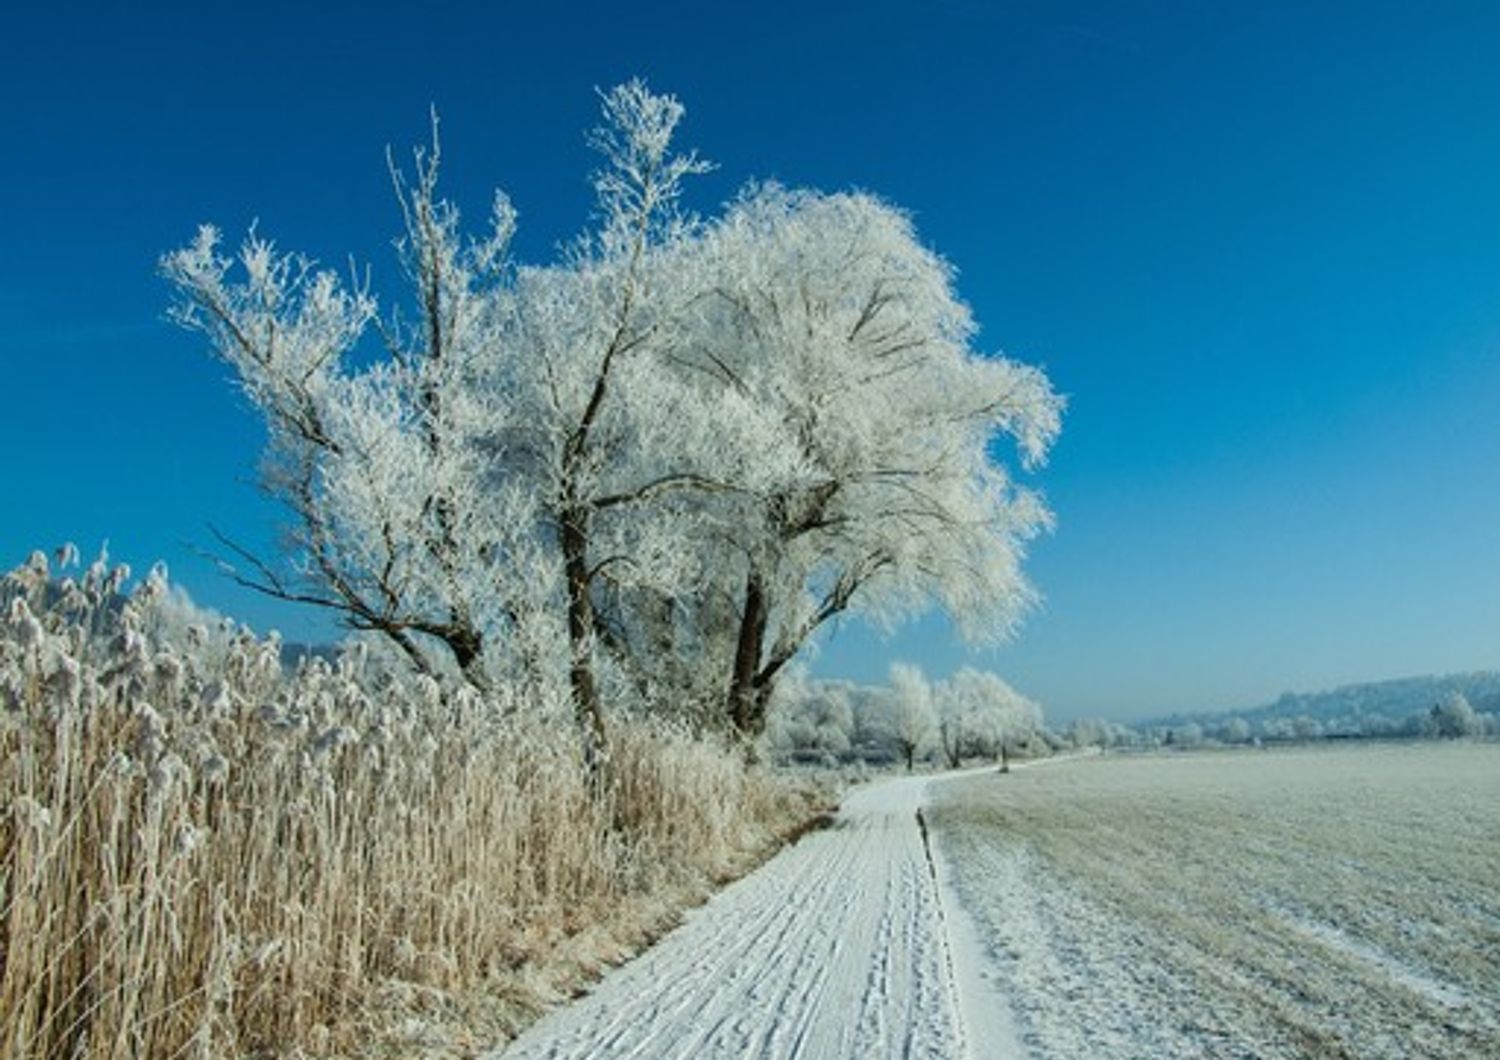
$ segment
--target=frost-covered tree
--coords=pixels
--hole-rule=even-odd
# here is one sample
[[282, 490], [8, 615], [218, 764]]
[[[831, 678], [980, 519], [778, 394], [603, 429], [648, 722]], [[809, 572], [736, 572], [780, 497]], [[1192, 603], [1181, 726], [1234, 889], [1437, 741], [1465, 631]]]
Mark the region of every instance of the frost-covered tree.
[[707, 342], [681, 350], [683, 365], [751, 403], [777, 427], [774, 457], [756, 488], [734, 494], [733, 521], [716, 540], [717, 593], [734, 601], [737, 618], [728, 693], [734, 722], [743, 733], [758, 732], [777, 675], [823, 624], [851, 610], [891, 623], [938, 603], [972, 639], [997, 638], [1009, 632], [1034, 594], [1019, 571], [1026, 541], [1051, 523], [1041, 497], [1016, 483], [996, 454], [996, 435], [1013, 440], [1026, 467], [1041, 462], [1058, 430], [1061, 402], [1037, 369], [973, 350], [974, 323], [954, 291], [952, 268], [918, 242], [908, 216], [867, 194], [827, 195], [772, 186], [752, 187], [706, 235], [704, 244], [716, 277], [713, 296], [702, 305]]
[[673, 330], [673, 315], [700, 293], [692, 284], [691, 261], [677, 250], [693, 229], [675, 210], [682, 178], [704, 168], [693, 155], [672, 155], [669, 144], [682, 106], [634, 81], [604, 95], [605, 124], [593, 139], [605, 162], [595, 179], [600, 219], [557, 266], [517, 268], [505, 258], [516, 215], [503, 195], [497, 195], [490, 234], [474, 242], [461, 237], [457, 208], [437, 196], [439, 147], [417, 155], [414, 182], [392, 167], [407, 229], [400, 245], [416, 313], [410, 324], [397, 314], [380, 326], [389, 356], [361, 370], [350, 363], [363, 334], [380, 321], [375, 297], [361, 280], [348, 287], [301, 256], [282, 254], [252, 231], [235, 262], [219, 252], [218, 231], [206, 226], [193, 244], [164, 258], [163, 270], [182, 292], [178, 320], [207, 334], [265, 417], [270, 433], [265, 482], [293, 515], [290, 574], [237, 550], [255, 569], [244, 581], [272, 595], [333, 609], [353, 628], [377, 630], [394, 640], [422, 671], [437, 670], [428, 645], [437, 641], [471, 684], [487, 684], [486, 648], [503, 636], [511, 649], [508, 663], [537, 663], [548, 643], [566, 636], [568, 684], [575, 709], [596, 750], [604, 745], [604, 717], [595, 671], [595, 587], [605, 573], [628, 583], [627, 570], [670, 581], [685, 550], [669, 517], [606, 520], [605, 513], [635, 509], [691, 479], [665, 471], [674, 454], [704, 443], [706, 417], [674, 408], [672, 376], [660, 369], [660, 345]]
[[1098, 718], [1083, 718], [1069, 723], [1058, 735], [1065, 744], [1074, 748], [1096, 747], [1101, 749], [1136, 746], [1141, 744], [1146, 739], [1145, 735], [1129, 725]]
[[[346, 282], [252, 233], [232, 259], [211, 227], [162, 263], [181, 294], [178, 319], [208, 336], [268, 422], [265, 482], [290, 513], [291, 565], [282, 568], [240, 552], [243, 580], [268, 593], [333, 610], [350, 626], [385, 635], [424, 673], [456, 672], [478, 687], [519, 674], [541, 691], [565, 690], [595, 760], [605, 745], [605, 694], [686, 705], [703, 722], [716, 715], [748, 737], [760, 734], [776, 680], [824, 623], [853, 610], [890, 623], [937, 603], [973, 638], [1004, 636], [1034, 595], [1019, 570], [1026, 542], [1051, 522], [1040, 496], [1015, 482], [993, 443], [1008, 437], [1025, 467], [1041, 462], [1058, 429], [1061, 403], [1038, 370], [973, 349], [974, 322], [954, 291], [952, 269], [918, 242], [908, 217], [873, 197], [751, 186], [717, 218], [700, 221], [679, 209], [684, 180], [706, 166], [671, 146], [682, 105], [634, 81], [604, 94], [595, 222], [551, 265], [521, 265], [507, 256], [516, 213], [499, 194], [485, 236], [465, 240], [456, 208], [437, 195], [438, 137], [408, 179], [392, 166], [403, 215], [408, 312], [383, 311], [366, 279]], [[386, 353], [360, 352], [369, 332], [380, 332]]]
[[772, 747], [781, 754], [793, 757], [812, 755], [826, 760], [846, 755], [852, 748], [855, 722], [851, 697], [851, 686], [844, 682], [811, 680], [803, 672], [793, 672], [779, 685], [769, 720], [767, 738]]
[[966, 703], [954, 693], [952, 680], [938, 683], [934, 690], [934, 694], [938, 747], [944, 761], [949, 768], [958, 768], [969, 748], [973, 726], [973, 718]]
[[546, 524], [554, 532], [562, 573], [572, 701], [594, 744], [604, 745], [604, 712], [596, 674], [596, 641], [620, 647], [598, 604], [601, 584], [670, 593], [683, 583], [689, 554], [684, 543], [695, 513], [678, 498], [711, 483], [691, 471], [691, 455], [713, 442], [708, 410], [665, 369], [665, 361], [684, 335], [686, 312], [703, 292], [703, 280], [687, 252], [697, 227], [676, 209], [683, 178], [706, 168], [693, 154], [673, 155], [670, 140], [684, 109], [674, 98], [651, 93], [637, 80], [604, 96], [606, 123], [592, 138], [606, 162], [595, 178], [601, 225], [578, 242], [560, 267], [522, 269], [503, 301], [504, 341], [481, 375], [494, 420], [507, 426], [491, 435], [499, 455], [496, 471], [532, 486]]
[[898, 662], [890, 667], [890, 690], [886, 703], [885, 727], [889, 738], [895, 745], [908, 771], [912, 771], [917, 756], [927, 750], [935, 733], [937, 722], [931, 686], [920, 668], [914, 665]]
[[416, 310], [409, 322], [395, 315], [384, 329], [388, 356], [361, 370], [350, 363], [358, 345], [378, 319], [379, 305], [366, 280], [355, 276], [348, 284], [302, 255], [283, 253], [253, 230], [232, 258], [222, 251], [219, 231], [205, 225], [191, 244], [164, 257], [161, 268], [181, 294], [175, 319], [207, 335], [215, 353], [230, 365], [269, 429], [262, 479], [292, 516], [287, 532], [292, 562], [286, 570], [234, 548], [254, 569], [239, 580], [271, 595], [333, 610], [351, 627], [384, 633], [425, 673], [437, 672], [434, 645], [475, 685], [487, 683], [482, 661], [488, 629], [506, 612], [505, 559], [526, 542], [526, 499], [507, 496], [521, 511], [509, 512], [498, 493], [479, 490], [472, 382], [479, 362], [490, 355], [494, 330], [487, 292], [501, 272], [515, 216], [504, 197], [497, 197], [489, 236], [471, 243], [461, 239], [457, 211], [435, 197], [439, 154], [435, 135], [432, 152], [416, 155], [417, 181], [395, 180], [407, 226], [399, 247]]
[[972, 755], [1000, 758], [1039, 731], [1043, 722], [1040, 705], [1014, 689], [998, 675], [966, 666], [935, 688], [934, 697], [937, 705], [939, 740], [944, 755], [951, 767], [957, 768], [965, 756]]
[[1430, 727], [1433, 735], [1445, 738], [1461, 738], [1483, 735], [1485, 728], [1483, 719], [1474, 709], [1467, 698], [1460, 692], [1454, 691], [1447, 695], [1430, 710]]
[[1007, 763], [1010, 754], [1028, 744], [1043, 731], [1043, 713], [1040, 704], [1014, 689], [996, 675], [981, 672], [974, 678], [975, 694], [984, 704], [976, 714], [976, 752]]
[[1235, 744], [1247, 743], [1251, 740], [1252, 730], [1250, 724], [1243, 718], [1236, 716], [1230, 718], [1221, 725], [1217, 731], [1216, 737], [1226, 743]]

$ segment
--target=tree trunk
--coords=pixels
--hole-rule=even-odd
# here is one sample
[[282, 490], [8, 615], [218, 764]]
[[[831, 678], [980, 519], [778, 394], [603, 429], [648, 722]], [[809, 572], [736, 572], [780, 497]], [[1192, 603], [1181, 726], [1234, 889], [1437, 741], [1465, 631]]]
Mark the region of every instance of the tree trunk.
[[583, 741], [585, 767], [592, 785], [597, 789], [602, 785], [607, 746], [607, 734], [603, 710], [592, 666], [591, 645], [594, 623], [591, 581], [587, 558], [586, 515], [574, 508], [564, 513], [561, 523], [561, 538], [567, 594], [567, 623], [570, 651], [570, 687], [574, 710]]
[[951, 769], [956, 769], [960, 767], [962, 754], [961, 735], [953, 731], [949, 722], [944, 722], [939, 729], [941, 748], [944, 758]]
[[466, 623], [453, 626], [442, 638], [467, 682], [480, 692], [487, 692], [490, 688], [482, 667], [483, 635]]
[[766, 704], [769, 698], [769, 685], [760, 681], [760, 666], [769, 614], [764, 587], [758, 572], [753, 568], [747, 573], [743, 609], [735, 655], [729, 695], [730, 718], [737, 734], [746, 739], [757, 738], [764, 726]]

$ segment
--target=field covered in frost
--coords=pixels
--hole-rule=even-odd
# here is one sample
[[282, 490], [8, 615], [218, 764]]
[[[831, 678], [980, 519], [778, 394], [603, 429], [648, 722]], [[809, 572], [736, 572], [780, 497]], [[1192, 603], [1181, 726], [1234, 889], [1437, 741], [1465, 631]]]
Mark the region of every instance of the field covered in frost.
[[971, 910], [993, 959], [996, 991], [1011, 1001], [1019, 1034], [1034, 1057], [1494, 1057], [1500, 1045], [1500, 745], [1463, 743], [1116, 757], [941, 785], [930, 818], [964, 904]]

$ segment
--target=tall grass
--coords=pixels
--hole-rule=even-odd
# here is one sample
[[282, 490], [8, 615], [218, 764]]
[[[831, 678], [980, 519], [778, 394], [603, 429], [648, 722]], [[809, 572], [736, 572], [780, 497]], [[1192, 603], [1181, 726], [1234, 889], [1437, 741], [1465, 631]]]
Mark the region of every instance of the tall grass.
[[91, 1058], [363, 1055], [419, 1041], [428, 1050], [460, 1056], [490, 1043], [550, 996], [575, 987], [577, 974], [641, 941], [712, 883], [742, 869], [808, 816], [808, 801], [715, 743], [645, 719], [618, 723], [607, 796], [591, 796], [570, 730], [537, 720], [500, 696], [486, 699], [376, 672], [357, 652], [283, 673], [276, 641], [194, 627], [177, 639], [160, 633], [164, 580], [152, 576], [128, 598], [119, 593], [126, 575], [97, 565], [77, 581], [54, 579], [40, 555], [4, 581], [0, 672], [0, 1058]]

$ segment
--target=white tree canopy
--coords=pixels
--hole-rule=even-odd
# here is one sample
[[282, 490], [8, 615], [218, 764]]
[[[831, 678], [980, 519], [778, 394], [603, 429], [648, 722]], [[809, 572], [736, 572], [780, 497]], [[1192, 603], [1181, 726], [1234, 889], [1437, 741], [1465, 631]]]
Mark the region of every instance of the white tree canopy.
[[1042, 710], [1038, 703], [1017, 691], [995, 673], [964, 667], [938, 685], [935, 694], [940, 720], [943, 749], [952, 765], [957, 766], [964, 755], [977, 754], [993, 757], [1039, 733], [1042, 727]]
[[[1020, 569], [1027, 541], [1052, 523], [1040, 494], [1018, 482], [994, 442], [1008, 438], [1020, 469], [1039, 465], [1058, 431], [1062, 404], [1040, 370], [974, 349], [975, 323], [954, 290], [954, 270], [918, 241], [909, 217], [875, 197], [751, 185], [713, 219], [682, 212], [683, 183], [706, 164], [671, 147], [682, 106], [635, 81], [604, 94], [595, 222], [553, 264], [518, 264], [507, 256], [516, 213], [498, 194], [485, 236], [465, 240], [456, 208], [438, 196], [439, 143], [417, 154], [411, 179], [392, 167], [406, 228], [400, 249], [414, 313], [384, 312], [365, 279], [344, 280], [252, 233], [232, 259], [211, 226], [162, 264], [181, 294], [177, 318], [207, 335], [269, 424], [266, 483], [292, 514], [290, 569], [254, 559], [241, 577], [267, 592], [335, 610], [352, 626], [384, 633], [424, 672], [456, 671], [477, 685], [523, 676], [540, 690], [563, 689], [596, 746], [604, 743], [601, 681], [622, 694], [714, 704], [745, 734], [759, 733], [777, 677], [823, 623], [853, 610], [890, 624], [937, 604], [975, 639], [1006, 636], [1035, 596]], [[386, 357], [352, 356], [372, 329], [385, 341]]]
[[928, 750], [937, 730], [937, 721], [931, 685], [920, 668], [912, 663], [896, 662], [890, 666], [890, 692], [887, 698], [885, 724], [889, 735], [903, 757], [908, 771], [912, 769], [916, 758]]

